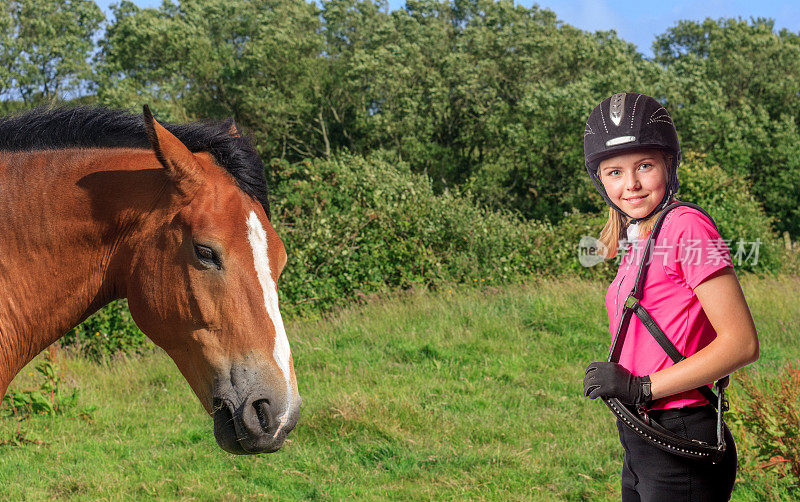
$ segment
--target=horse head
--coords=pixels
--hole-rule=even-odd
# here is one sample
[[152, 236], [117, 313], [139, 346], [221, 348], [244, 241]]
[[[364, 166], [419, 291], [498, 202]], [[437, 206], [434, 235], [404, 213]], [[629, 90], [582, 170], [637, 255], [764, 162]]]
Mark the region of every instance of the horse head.
[[126, 294], [133, 319], [146, 335], [170, 355], [205, 408], [213, 417], [215, 439], [224, 450], [237, 454], [246, 454], [277, 451], [297, 421], [300, 402], [290, 349], [279, 308], [276, 284], [287, 259], [284, 245], [273, 228], [261, 204], [241, 190], [232, 176], [216, 163], [208, 152], [193, 153], [177, 138], [155, 120], [146, 105], [144, 111], [145, 127], [153, 150], [165, 174], [157, 211], [165, 212], [168, 217], [156, 219], [132, 251]]

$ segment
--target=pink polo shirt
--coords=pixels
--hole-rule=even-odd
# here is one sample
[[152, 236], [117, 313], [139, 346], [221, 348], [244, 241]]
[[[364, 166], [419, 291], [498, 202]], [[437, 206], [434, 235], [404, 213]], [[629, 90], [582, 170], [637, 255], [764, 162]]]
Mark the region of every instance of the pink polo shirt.
[[[693, 290], [711, 274], [725, 267], [733, 267], [729, 250], [708, 218], [699, 211], [682, 205], [670, 211], [664, 221], [652, 251], [641, 303], [679, 351], [688, 357], [705, 347], [717, 336]], [[636, 376], [649, 375], [672, 365], [672, 361], [635, 314], [633, 313], [620, 355], [619, 363]], [[647, 235], [640, 237], [626, 247], [616, 276], [609, 287], [606, 298], [612, 342], [618, 326], [625, 300], [633, 288]], [[653, 410], [705, 405], [707, 401], [697, 390], [692, 390], [656, 400], [653, 404]]]

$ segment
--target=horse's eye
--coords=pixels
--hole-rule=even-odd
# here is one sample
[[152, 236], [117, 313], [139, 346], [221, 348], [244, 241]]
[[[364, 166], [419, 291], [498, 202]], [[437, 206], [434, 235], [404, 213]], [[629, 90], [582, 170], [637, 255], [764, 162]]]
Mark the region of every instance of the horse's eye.
[[213, 249], [211, 247], [199, 244], [194, 244], [194, 251], [197, 258], [202, 262], [210, 266], [213, 266], [218, 269], [221, 269], [221, 260], [217, 252]]

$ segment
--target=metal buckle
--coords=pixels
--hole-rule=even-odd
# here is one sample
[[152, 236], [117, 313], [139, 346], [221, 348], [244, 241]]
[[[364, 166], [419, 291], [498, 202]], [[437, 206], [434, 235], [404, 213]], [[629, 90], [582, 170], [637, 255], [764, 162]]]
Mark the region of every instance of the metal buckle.
[[630, 296], [626, 298], [625, 302], [625, 306], [630, 309], [633, 309], [634, 306], [639, 300], [632, 296]]

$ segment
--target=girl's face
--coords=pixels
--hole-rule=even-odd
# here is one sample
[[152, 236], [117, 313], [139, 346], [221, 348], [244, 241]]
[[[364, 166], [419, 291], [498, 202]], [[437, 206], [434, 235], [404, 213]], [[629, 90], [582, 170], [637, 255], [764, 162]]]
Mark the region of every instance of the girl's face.
[[632, 218], [642, 218], [651, 212], [661, 201], [666, 190], [667, 182], [666, 156], [662, 151], [654, 149], [636, 149], [606, 159], [600, 162], [598, 172], [601, 181], [611, 201]]

